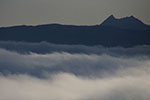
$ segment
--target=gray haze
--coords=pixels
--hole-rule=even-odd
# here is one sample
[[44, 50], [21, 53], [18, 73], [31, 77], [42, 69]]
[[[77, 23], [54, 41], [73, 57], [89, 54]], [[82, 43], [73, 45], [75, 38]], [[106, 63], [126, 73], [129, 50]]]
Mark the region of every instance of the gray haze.
[[110, 15], [113, 14], [118, 18], [133, 15], [141, 20], [146, 24], [150, 24], [150, 15], [149, 10], [150, 0], [0, 0], [0, 26], [9, 26], [25, 24], [30, 25], [44, 24], [53, 23], [69, 24], [84, 25], [88, 25], [99, 24], [104, 20]]

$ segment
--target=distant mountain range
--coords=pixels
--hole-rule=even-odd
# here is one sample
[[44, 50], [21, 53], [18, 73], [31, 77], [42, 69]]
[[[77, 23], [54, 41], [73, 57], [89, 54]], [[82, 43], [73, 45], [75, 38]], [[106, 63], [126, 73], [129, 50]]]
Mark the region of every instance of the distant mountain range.
[[99, 25], [89, 26], [80, 26], [70, 25], [52, 24], [33, 26], [27, 26], [23, 25], [21, 26], [5, 27], [1, 27], [0, 30], [0, 41], [17, 41], [34, 42], [38, 42], [45, 41], [57, 44], [69, 44], [90, 45], [94, 45], [113, 46], [121, 46], [126, 47], [140, 45], [150, 45], [150, 25], [145, 24], [141, 21], [133, 16], [117, 19], [112, 15], [106, 19], [103, 23]]
[[124, 29], [137, 30], [150, 30], [150, 26], [145, 24], [141, 21], [133, 16], [123, 18], [119, 19], [117, 19], [112, 15], [104, 21], [101, 25], [106, 26], [112, 26], [118, 28]]

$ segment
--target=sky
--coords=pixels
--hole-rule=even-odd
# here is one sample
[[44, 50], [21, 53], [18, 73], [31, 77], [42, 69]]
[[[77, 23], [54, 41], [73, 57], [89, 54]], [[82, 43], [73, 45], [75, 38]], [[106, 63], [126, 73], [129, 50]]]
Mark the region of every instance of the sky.
[[113, 14], [115, 17], [119, 18], [133, 15], [141, 20], [146, 24], [150, 24], [150, 15], [149, 11], [150, 7], [150, 0], [0, 0], [0, 26], [5, 26], [24, 25], [22, 24], [29, 25], [47, 24], [54, 23], [66, 24], [79, 25], [93, 25], [102, 23], [106, 18]]

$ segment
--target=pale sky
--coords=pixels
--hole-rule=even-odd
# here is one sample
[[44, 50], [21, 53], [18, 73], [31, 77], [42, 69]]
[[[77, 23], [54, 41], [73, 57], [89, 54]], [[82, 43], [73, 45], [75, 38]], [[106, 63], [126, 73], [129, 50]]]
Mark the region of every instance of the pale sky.
[[94, 25], [99, 24], [112, 14], [116, 17], [118, 18], [123, 17], [130, 16], [132, 15], [138, 18], [147, 24], [150, 24], [150, 0], [0, 0], [0, 26], [4, 26], [23, 25], [23, 24], [28, 25], [49, 24], [52, 23], [68, 24], [79, 25]]

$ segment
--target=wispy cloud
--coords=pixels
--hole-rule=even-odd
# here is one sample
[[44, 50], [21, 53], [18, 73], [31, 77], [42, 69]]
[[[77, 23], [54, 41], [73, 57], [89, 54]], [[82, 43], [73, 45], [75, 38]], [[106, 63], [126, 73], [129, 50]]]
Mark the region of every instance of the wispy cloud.
[[38, 54], [34, 53], [28, 54], [22, 54], [15, 52], [8, 51], [6, 50], [0, 49], [0, 65], [1, 65], [0, 69], [3, 74], [12, 73], [27, 73], [29, 74], [41, 76], [45, 71], [49, 73], [54, 73], [63, 72], [72, 73], [76, 75], [84, 75], [89, 76], [94, 75], [98, 75], [102, 76], [107, 73], [108, 74], [115, 74], [117, 70], [131, 68], [139, 68], [143, 69], [146, 68], [142, 66], [149, 66], [149, 58], [145, 57], [146, 56], [128, 57], [121, 57], [123, 56], [117, 57], [104, 54], [99, 55], [97, 54], [79, 54], [61, 53], [57, 52], [48, 54]]
[[[150, 82], [150, 69], [149, 46], [141, 46], [130, 48], [120, 48], [122, 47], [107, 48], [100, 46], [91, 47], [85, 46], [80, 46], [58, 45], [42, 43], [38, 44], [30, 43], [21, 43], [19, 44], [14, 42], [12, 43], [6, 42], [2, 45], [1, 41], [0, 58], [0, 100], [42, 100], [40, 99], [47, 100], [150, 100], [150, 90], [149, 86]], [[37, 52], [38, 47], [46, 48], [51, 51], [42, 52]], [[78, 51], [71, 52], [74, 48]]]
[[126, 76], [122, 77], [106, 78], [103, 79], [99, 78], [95, 79], [83, 78], [78, 77], [71, 74], [62, 73], [49, 77], [51, 78], [45, 79], [41, 79], [26, 75], [18, 75], [0, 76], [0, 99], [5, 100], [34, 100], [42, 100], [40, 99], [49, 100], [67, 100], [65, 99], [74, 100], [117, 100], [115, 99], [124, 100], [149, 100], [150, 98], [149, 93], [150, 95], [150, 90], [149, 86], [150, 82], [150, 75], [146, 74], [147, 75], [133, 76]]

